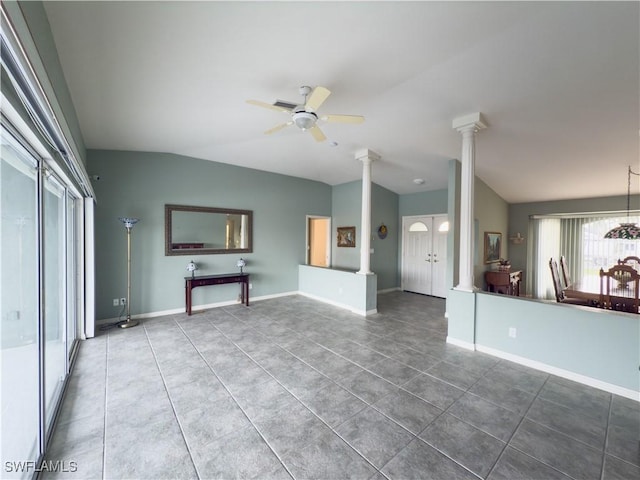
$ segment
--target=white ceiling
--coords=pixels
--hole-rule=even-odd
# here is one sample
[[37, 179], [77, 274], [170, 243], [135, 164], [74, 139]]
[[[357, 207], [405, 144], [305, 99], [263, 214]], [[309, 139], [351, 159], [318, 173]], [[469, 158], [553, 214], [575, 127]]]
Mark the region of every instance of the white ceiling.
[[[382, 156], [373, 166], [373, 181], [399, 194], [447, 188], [447, 160], [460, 157], [462, 136], [451, 127], [453, 118], [482, 111], [489, 125], [476, 139], [476, 170], [479, 177], [510, 203], [627, 194], [627, 164], [637, 171], [640, 160], [640, 2], [549, 2], [111, 2], [44, 2], [59, 54], [87, 148], [170, 152], [321, 181], [333, 185], [360, 179], [362, 165], [353, 157], [356, 151], [367, 147]], [[318, 113], [359, 114], [367, 119], [362, 125], [320, 124], [329, 141], [320, 143], [293, 126], [267, 136], [262, 132], [288, 119], [285, 114], [247, 104], [246, 99], [302, 101], [297, 89], [302, 85], [322, 85], [333, 91]], [[424, 185], [415, 185], [413, 178], [425, 178]]]

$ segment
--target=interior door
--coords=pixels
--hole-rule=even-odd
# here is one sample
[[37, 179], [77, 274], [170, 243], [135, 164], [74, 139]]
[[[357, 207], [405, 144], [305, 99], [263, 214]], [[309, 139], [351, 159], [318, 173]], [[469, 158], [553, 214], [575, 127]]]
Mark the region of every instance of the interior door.
[[432, 277], [431, 273], [432, 259], [432, 217], [412, 217], [403, 219], [403, 257], [402, 280], [402, 289], [406, 291], [431, 295], [432, 287]]
[[446, 214], [437, 216], [415, 216], [403, 218], [402, 283], [402, 289], [407, 291], [446, 298], [446, 280], [448, 220]]
[[449, 225], [447, 216], [433, 216], [432, 243], [432, 290], [431, 295], [443, 298], [446, 298], [447, 293], [446, 282], [447, 248], [447, 237]]

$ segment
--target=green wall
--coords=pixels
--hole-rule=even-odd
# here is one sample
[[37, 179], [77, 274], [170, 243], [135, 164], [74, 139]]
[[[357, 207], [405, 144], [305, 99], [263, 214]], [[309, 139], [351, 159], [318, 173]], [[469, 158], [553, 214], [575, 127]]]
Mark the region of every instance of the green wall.
[[485, 232], [497, 232], [502, 233], [501, 258], [509, 258], [510, 253], [509, 249], [508, 234], [508, 204], [497, 194], [481, 180], [476, 177], [475, 188], [475, 217], [477, 221], [476, 252], [474, 269], [475, 285], [481, 289], [485, 289], [484, 272], [494, 268], [496, 264], [484, 264], [484, 236]]
[[[374, 251], [370, 258], [370, 268], [377, 276], [377, 289], [382, 290], [395, 288], [399, 287], [398, 256], [397, 244], [400, 236], [397, 228], [398, 218], [399, 199], [398, 195], [374, 183], [371, 189], [371, 247]], [[360, 248], [362, 240], [361, 222], [362, 204], [362, 182], [359, 180], [332, 187], [332, 267], [359, 270], [360, 266]], [[337, 247], [337, 227], [356, 226], [356, 248], [346, 247]], [[388, 228], [388, 236], [383, 240], [378, 238], [377, 233], [378, 228], [383, 222]]]
[[[184, 308], [184, 278], [187, 274], [186, 265], [191, 259], [199, 265], [201, 275], [232, 272], [237, 271], [236, 260], [241, 256], [247, 260], [246, 270], [251, 274], [252, 297], [298, 291], [298, 265], [305, 262], [305, 243], [306, 215], [331, 215], [331, 187], [323, 183], [171, 154], [88, 150], [88, 166], [91, 174], [100, 174], [100, 180], [93, 183], [98, 199], [95, 222], [96, 264], [96, 319], [113, 318], [121, 311], [112, 305], [112, 298], [126, 297], [126, 230], [117, 217], [131, 216], [140, 218], [140, 222], [132, 229], [132, 285], [131, 314], [158, 312]], [[235, 254], [178, 256], [164, 256], [164, 207], [165, 203], [253, 210], [253, 254]], [[237, 284], [194, 289], [193, 305], [198, 305], [235, 300], [239, 292]]]
[[[362, 197], [362, 184], [360, 180], [351, 182], [332, 187], [332, 215], [331, 256], [331, 267], [355, 270], [359, 270], [360, 266], [360, 247], [362, 239], [361, 223]], [[355, 248], [351, 247], [337, 247], [337, 228], [355, 226], [356, 230], [356, 243]]]
[[[395, 226], [399, 223], [399, 196], [395, 193], [388, 190], [376, 184], [372, 184], [371, 216], [371, 247], [374, 252], [371, 256], [370, 264], [371, 270], [377, 274], [377, 290], [384, 290], [397, 288], [400, 284], [398, 265], [399, 252], [398, 245], [401, 237], [399, 229]], [[379, 226], [384, 223], [388, 232], [386, 238], [380, 239], [377, 233]]]
[[402, 216], [428, 215], [445, 214], [448, 212], [448, 202], [447, 189], [400, 195], [399, 200], [399, 228], [402, 228]]

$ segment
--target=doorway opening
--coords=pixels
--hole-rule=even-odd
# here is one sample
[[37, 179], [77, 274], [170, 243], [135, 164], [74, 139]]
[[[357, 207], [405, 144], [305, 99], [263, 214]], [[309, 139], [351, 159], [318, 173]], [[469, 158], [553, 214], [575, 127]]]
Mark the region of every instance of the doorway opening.
[[326, 267], [330, 267], [331, 239], [331, 218], [319, 216], [307, 216], [307, 256], [306, 263], [313, 266]]

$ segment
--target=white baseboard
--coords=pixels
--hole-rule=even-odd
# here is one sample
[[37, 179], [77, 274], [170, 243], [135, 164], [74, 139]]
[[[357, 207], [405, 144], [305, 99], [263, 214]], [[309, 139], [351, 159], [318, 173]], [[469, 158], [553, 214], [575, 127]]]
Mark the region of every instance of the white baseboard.
[[394, 288], [382, 289], [377, 291], [378, 294], [383, 294], [397, 291], [401, 291], [400, 287], [392, 287]]
[[474, 351], [476, 348], [474, 344], [472, 343], [461, 340], [448, 336], [447, 337], [445, 342], [465, 349]]
[[[137, 314], [130, 317], [133, 319], [142, 319], [151, 318], [169, 315], [173, 315], [185, 313], [185, 308], [181, 306], [181, 308]], [[214, 303], [197, 305], [192, 305], [192, 312], [196, 312], [209, 309], [233, 305], [240, 305], [239, 300], [230, 300], [228, 301], [218, 302]], [[250, 298], [250, 303], [257, 302], [264, 300], [299, 294], [296, 290], [291, 292], [287, 292], [260, 296]], [[96, 324], [104, 324], [121, 321], [124, 319], [116, 317], [114, 318], [105, 318], [96, 321]]]
[[367, 310], [368, 311], [355, 309], [348, 305], [337, 302], [321, 297], [311, 294], [304, 292], [296, 292], [300, 295], [324, 303], [340, 308], [350, 311], [358, 315], [366, 317], [368, 315], [372, 315], [377, 313], [377, 309]]
[[640, 402], [640, 392], [636, 391], [576, 373], [526, 358], [515, 355], [491, 348], [476, 344], [475, 348], [478, 351], [484, 353], [548, 373], [611, 393]]

